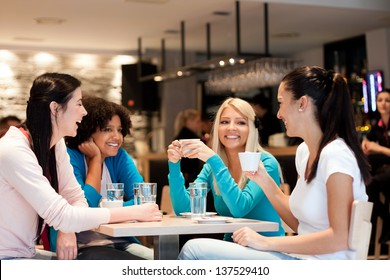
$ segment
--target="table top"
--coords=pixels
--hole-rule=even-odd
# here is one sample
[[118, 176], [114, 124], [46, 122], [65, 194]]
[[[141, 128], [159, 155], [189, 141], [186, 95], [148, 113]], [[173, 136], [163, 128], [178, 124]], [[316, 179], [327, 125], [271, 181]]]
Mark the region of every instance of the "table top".
[[223, 223], [202, 224], [190, 218], [168, 215], [164, 215], [162, 222], [128, 222], [102, 225], [95, 231], [114, 237], [137, 236], [177, 235], [184, 234], [196, 234], [219, 233], [226, 233], [234, 231], [245, 226], [249, 227], [258, 232], [277, 231], [279, 227], [278, 223], [272, 222], [255, 220], [249, 219], [233, 218]]

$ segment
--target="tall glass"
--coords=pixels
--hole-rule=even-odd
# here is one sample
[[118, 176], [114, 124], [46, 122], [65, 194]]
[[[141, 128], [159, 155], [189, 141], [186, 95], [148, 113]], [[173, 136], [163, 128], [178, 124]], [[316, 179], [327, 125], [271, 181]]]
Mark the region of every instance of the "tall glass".
[[140, 184], [144, 184], [141, 182], [139, 183], [134, 183], [133, 186], [134, 203], [134, 205], [139, 205], [141, 204], [140, 199]]
[[190, 192], [191, 215], [191, 218], [203, 217], [206, 213], [207, 183], [203, 182], [194, 182], [189, 184]]

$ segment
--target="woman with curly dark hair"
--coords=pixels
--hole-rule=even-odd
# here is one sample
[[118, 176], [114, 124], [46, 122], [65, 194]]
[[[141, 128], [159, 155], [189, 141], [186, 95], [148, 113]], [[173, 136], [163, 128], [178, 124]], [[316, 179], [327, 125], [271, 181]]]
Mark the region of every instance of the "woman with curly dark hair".
[[[138, 182], [143, 182], [143, 178], [138, 171], [133, 160], [127, 152], [121, 147], [126, 136], [130, 133], [131, 123], [129, 111], [123, 106], [103, 99], [98, 97], [86, 96], [83, 99], [83, 104], [88, 113], [79, 126], [75, 137], [66, 137], [65, 139], [75, 175], [84, 192], [85, 196], [90, 207], [99, 207], [101, 200], [107, 198], [105, 189], [106, 183], [124, 183], [125, 201], [123, 206], [129, 206], [134, 204], [133, 195], [133, 183]], [[90, 231], [77, 234], [77, 243], [80, 248], [89, 248], [98, 241], [100, 244], [113, 246], [119, 250], [126, 251], [143, 258], [149, 259], [153, 259], [153, 251], [149, 248], [140, 245], [138, 240], [134, 237], [126, 238], [112, 238]], [[50, 239], [51, 239], [51, 249], [54, 250], [59, 241], [56, 241], [56, 235], [53, 229]]]

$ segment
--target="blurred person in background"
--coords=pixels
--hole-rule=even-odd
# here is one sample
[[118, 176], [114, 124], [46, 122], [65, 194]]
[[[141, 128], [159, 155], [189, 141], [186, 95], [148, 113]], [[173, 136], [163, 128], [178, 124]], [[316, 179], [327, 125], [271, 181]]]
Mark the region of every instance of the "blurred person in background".
[[[175, 135], [174, 140], [187, 139], [201, 139], [202, 125], [201, 119], [201, 115], [199, 111], [195, 109], [187, 109], [178, 113], [175, 119], [174, 127], [174, 131]], [[198, 159], [183, 158], [181, 161], [181, 167], [185, 181], [187, 187], [191, 181], [192, 183], [202, 168], [203, 162]]]
[[269, 146], [269, 137], [274, 134], [283, 132], [282, 126], [281, 122], [272, 111], [272, 106], [271, 99], [261, 93], [254, 96], [250, 101], [250, 102], [253, 107], [257, 117], [260, 119], [260, 138], [262, 146]]
[[17, 126], [21, 124], [23, 122], [17, 116], [13, 115], [9, 115], [0, 119], [0, 138], [7, 132], [10, 126]]
[[[383, 222], [382, 231], [379, 240], [380, 243], [385, 243], [390, 240], [390, 215], [389, 211], [390, 191], [390, 132], [389, 128], [390, 118], [390, 89], [386, 89], [378, 93], [376, 101], [377, 109], [379, 117], [367, 135], [362, 142], [362, 147], [363, 151], [369, 158], [372, 168], [372, 180], [367, 186], [367, 192], [370, 201], [374, 202], [373, 212], [371, 219], [373, 228], [372, 233], [376, 232], [376, 223], [378, 216], [382, 218]], [[384, 196], [384, 201], [380, 200], [381, 194]], [[376, 235], [372, 234], [372, 242]]]
[[205, 115], [202, 115], [201, 126], [202, 136], [201, 140], [206, 144], [209, 146], [211, 146], [210, 140], [212, 128], [213, 126], [213, 117], [209, 114]]

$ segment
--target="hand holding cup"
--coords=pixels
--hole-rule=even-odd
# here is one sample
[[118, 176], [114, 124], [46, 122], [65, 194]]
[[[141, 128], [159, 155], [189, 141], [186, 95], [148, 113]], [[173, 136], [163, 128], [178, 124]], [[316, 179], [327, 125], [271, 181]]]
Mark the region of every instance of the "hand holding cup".
[[194, 146], [193, 144], [195, 143], [196, 144], [201, 140], [199, 139], [181, 139], [179, 140], [180, 144], [181, 152], [182, 157], [186, 157], [186, 155], [190, 153], [193, 150]]

